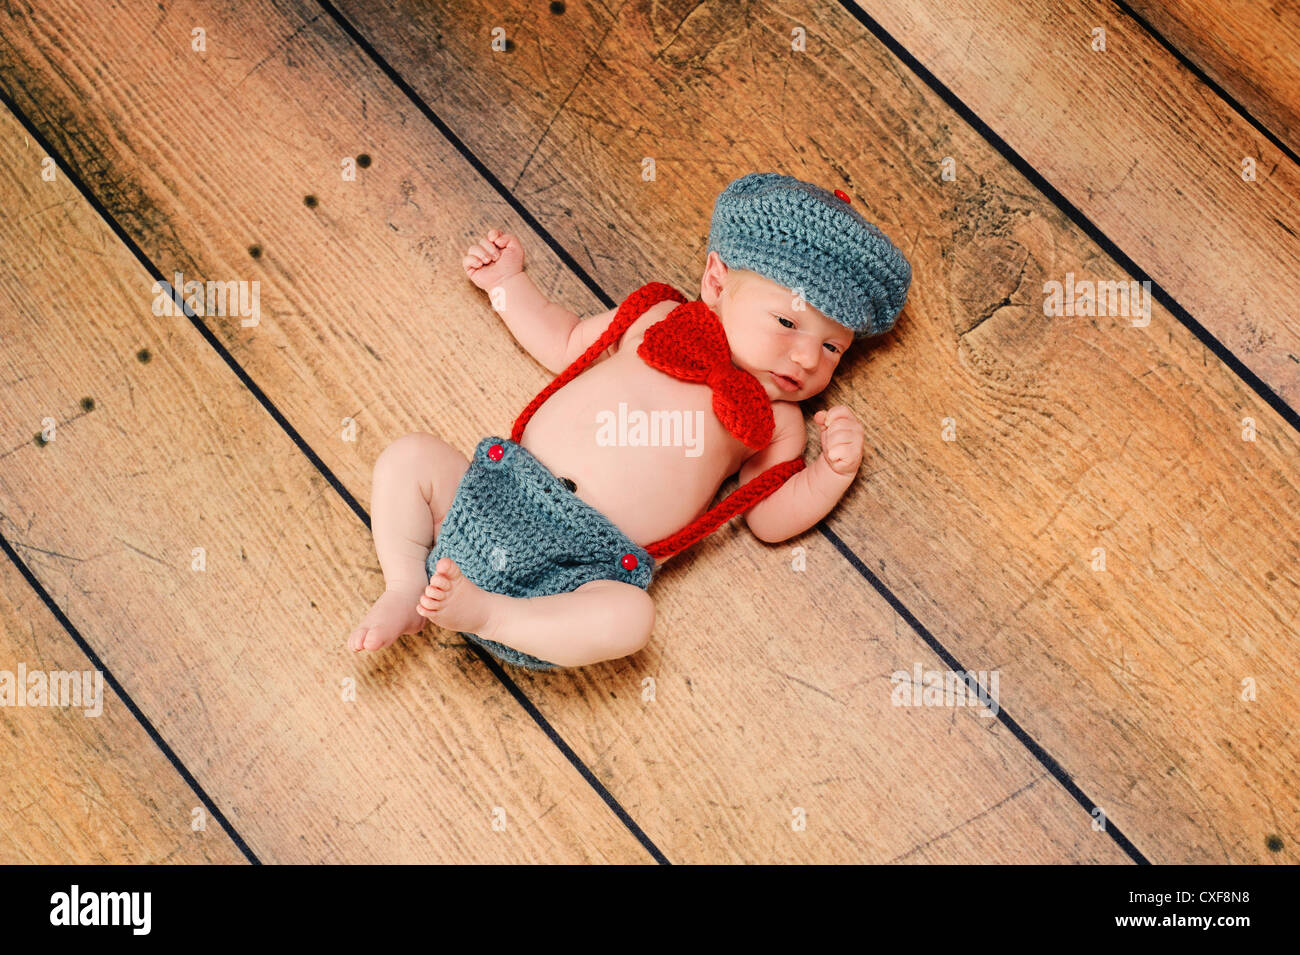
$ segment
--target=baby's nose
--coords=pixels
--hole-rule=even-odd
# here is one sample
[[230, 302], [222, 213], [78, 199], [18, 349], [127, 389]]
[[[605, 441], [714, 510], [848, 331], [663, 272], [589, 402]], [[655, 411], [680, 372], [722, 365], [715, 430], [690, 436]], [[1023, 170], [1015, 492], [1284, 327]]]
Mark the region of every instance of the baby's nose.
[[799, 365], [806, 368], [812, 367], [816, 362], [816, 349], [818, 346], [814, 343], [800, 343], [795, 346], [791, 353], [791, 358]]

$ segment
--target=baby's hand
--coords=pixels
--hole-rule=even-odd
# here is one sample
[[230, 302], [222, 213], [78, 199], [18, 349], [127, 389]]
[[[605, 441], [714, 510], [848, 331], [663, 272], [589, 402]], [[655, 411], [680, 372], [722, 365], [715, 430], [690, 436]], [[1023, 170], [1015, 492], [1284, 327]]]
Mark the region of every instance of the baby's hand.
[[863, 446], [863, 428], [846, 405], [839, 405], [816, 413], [814, 419], [821, 427], [821, 439], [822, 456], [834, 472], [843, 475], [853, 475], [860, 466]]
[[463, 265], [470, 280], [481, 290], [488, 291], [523, 270], [524, 253], [519, 239], [512, 234], [505, 234], [493, 228], [478, 244], [470, 247], [463, 260]]

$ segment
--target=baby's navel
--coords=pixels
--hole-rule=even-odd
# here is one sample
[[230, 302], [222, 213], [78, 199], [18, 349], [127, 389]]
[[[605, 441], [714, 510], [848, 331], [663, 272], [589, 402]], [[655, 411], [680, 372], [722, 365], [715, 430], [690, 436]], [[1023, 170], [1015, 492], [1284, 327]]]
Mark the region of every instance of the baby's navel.
[[576, 492], [576, 483], [568, 477], [562, 477], [561, 479], [570, 492]]

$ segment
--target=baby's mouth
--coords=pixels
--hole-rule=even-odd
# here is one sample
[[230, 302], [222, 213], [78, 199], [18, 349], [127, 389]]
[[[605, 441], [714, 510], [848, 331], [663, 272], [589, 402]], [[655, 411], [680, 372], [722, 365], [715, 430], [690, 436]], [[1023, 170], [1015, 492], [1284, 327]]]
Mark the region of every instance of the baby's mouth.
[[787, 376], [773, 372], [769, 372], [773, 378], [783, 390], [790, 392], [796, 391], [802, 386], [797, 382]]

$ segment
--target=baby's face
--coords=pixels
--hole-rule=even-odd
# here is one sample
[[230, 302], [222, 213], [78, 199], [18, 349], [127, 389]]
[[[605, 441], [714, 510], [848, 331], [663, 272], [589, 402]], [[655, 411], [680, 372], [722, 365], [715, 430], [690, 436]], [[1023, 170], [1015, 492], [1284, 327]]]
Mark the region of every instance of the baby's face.
[[[701, 299], [717, 313], [726, 332], [734, 364], [756, 376], [771, 400], [800, 401], [818, 394], [826, 387], [843, 354], [853, 341], [853, 332], [824, 315], [805, 300], [797, 310], [795, 292], [753, 272], [725, 269], [719, 260], [715, 265], [713, 252], [703, 283]], [[789, 376], [792, 381], [782, 381], [780, 376]]]

